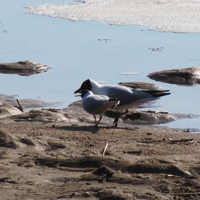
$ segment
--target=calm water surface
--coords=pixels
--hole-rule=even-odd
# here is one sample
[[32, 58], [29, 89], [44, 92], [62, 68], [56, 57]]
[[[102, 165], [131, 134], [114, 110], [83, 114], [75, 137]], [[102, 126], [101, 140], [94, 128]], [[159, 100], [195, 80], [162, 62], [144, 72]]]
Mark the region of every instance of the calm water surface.
[[[3, 86], [0, 90], [0, 94], [17, 95], [19, 99], [26, 98], [39, 99], [51, 102], [62, 102], [60, 108], [66, 107], [71, 103], [76, 100], [73, 93], [85, 79], [91, 78], [98, 81], [103, 81], [107, 83], [117, 84], [118, 82], [143, 81], [157, 84], [165, 89], [170, 89], [172, 94], [163, 98], [156, 103], [159, 107], [154, 110], [163, 110], [172, 113], [190, 113], [196, 115], [200, 115], [200, 85], [191, 87], [172, 85], [154, 81], [146, 77], [149, 73], [167, 69], [193, 67], [199, 67], [200, 63], [200, 34], [186, 34], [164, 33], [151, 31], [147, 28], [126, 26], [112, 26], [106, 23], [84, 22], [73, 22], [68, 20], [28, 14], [22, 12], [25, 6], [34, 6], [44, 4], [59, 4], [74, 3], [69, 0], [60, 1], [56, 0], [35, 0], [34, 2], [30, 0], [24, 0], [18, 1], [10, 0], [1, 2], [0, 11], [0, 63], [13, 62], [27, 60], [49, 65], [53, 68], [46, 73], [26, 77], [15, 75], [0, 74], [0, 84]], [[179, 120], [168, 124], [170, 127], [183, 128], [200, 128], [200, 118]], [[163, 51], [150, 51], [151, 47], [163, 47]], [[118, 75], [126, 72], [136, 72], [140, 75]], [[111, 39], [106, 42], [98, 39]]]

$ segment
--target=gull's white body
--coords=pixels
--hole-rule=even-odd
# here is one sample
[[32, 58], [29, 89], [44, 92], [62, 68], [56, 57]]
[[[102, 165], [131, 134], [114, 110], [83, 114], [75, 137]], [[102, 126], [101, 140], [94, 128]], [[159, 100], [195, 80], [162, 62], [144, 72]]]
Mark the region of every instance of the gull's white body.
[[96, 95], [91, 92], [92, 91], [89, 91], [83, 96], [82, 101], [82, 106], [85, 111], [89, 113], [94, 115], [98, 114], [102, 114], [107, 110], [111, 108], [116, 106], [119, 102], [119, 100], [113, 100], [111, 101], [109, 97], [104, 95]]
[[[118, 114], [114, 121], [115, 126], [117, 126], [118, 120], [120, 116], [120, 115], [125, 114], [129, 111], [127, 110], [131, 108], [136, 108], [141, 105], [150, 101], [156, 100], [160, 98], [162, 96], [169, 95], [168, 90], [155, 90], [153, 91], [149, 90], [137, 89], [133, 89], [129, 87], [118, 85], [102, 85], [97, 83], [97, 82], [90, 79], [87, 79], [87, 80], [83, 82], [80, 88], [73, 93], [80, 93], [85, 90], [89, 90], [92, 92], [93, 96], [93, 100], [87, 100], [92, 102], [96, 102], [98, 98], [98, 102], [104, 101], [100, 98], [102, 95], [107, 97], [104, 100], [107, 98], [115, 99], [119, 99], [120, 103], [116, 106], [115, 107], [116, 110], [118, 110]], [[83, 103], [83, 104], [86, 110], [92, 114], [93, 111], [97, 112], [98, 109], [91, 109], [87, 107], [86, 103]], [[124, 113], [120, 111], [125, 110], [127, 111]], [[99, 97], [95, 97], [96, 94]], [[89, 96], [89, 92], [87, 96]], [[87, 98], [89, 97], [84, 97]]]
[[100, 119], [99, 120], [96, 124], [96, 126], [98, 125], [101, 120], [103, 115], [105, 111], [111, 108], [112, 108], [116, 107], [119, 103], [120, 101], [117, 99], [112, 99], [107, 96], [103, 95], [96, 95], [91, 92], [92, 91], [88, 91], [83, 93], [82, 94], [82, 106], [85, 111], [93, 115], [94, 115], [95, 121], [96, 123], [96, 114], [98, 114], [100, 115]]
[[145, 103], [151, 101], [159, 99], [159, 97], [156, 97], [154, 96], [150, 93], [145, 90], [139, 89], [134, 89], [134, 90], [130, 88], [125, 86], [115, 85], [101, 85], [94, 81], [90, 79], [91, 85], [92, 85], [91, 90], [94, 94], [98, 94], [105, 95], [111, 98], [116, 98], [120, 99], [120, 103], [115, 109], [119, 110], [117, 111], [132, 108], [136, 108]]

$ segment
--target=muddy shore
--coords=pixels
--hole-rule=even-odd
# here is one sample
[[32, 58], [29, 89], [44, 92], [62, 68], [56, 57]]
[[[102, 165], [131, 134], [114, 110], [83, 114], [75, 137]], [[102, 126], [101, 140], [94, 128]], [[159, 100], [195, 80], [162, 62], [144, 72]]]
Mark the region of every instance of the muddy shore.
[[164, 127], [129, 125], [125, 124], [121, 121], [118, 128], [111, 126], [112, 118], [104, 117], [99, 127], [94, 127], [92, 117], [88, 118], [79, 110], [73, 111], [69, 109], [64, 115], [66, 120], [57, 120], [48, 112], [55, 113], [55, 110], [45, 111], [42, 115], [39, 111], [33, 112], [32, 110], [32, 115], [26, 113], [8, 117], [1, 119], [0, 133], [1, 177], [0, 175], [1, 198], [10, 200], [45, 199], [102, 199], [100, 200], [115, 199], [119, 200], [126, 199], [200, 199], [200, 173], [199, 154], [200, 134], [193, 134], [181, 129], [173, 129]]

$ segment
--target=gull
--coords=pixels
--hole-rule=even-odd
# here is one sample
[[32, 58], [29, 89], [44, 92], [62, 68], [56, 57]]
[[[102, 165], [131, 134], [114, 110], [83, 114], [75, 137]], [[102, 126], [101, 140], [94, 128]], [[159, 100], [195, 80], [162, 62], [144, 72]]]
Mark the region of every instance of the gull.
[[[115, 108], [119, 103], [120, 102], [119, 99], [114, 99], [107, 97], [109, 96], [103, 95], [97, 95], [92, 93], [94, 92], [87, 90], [82, 90], [80, 91], [81, 95], [76, 95], [82, 97], [82, 106], [85, 111], [94, 116], [95, 120], [95, 126], [99, 126], [98, 125], [102, 118], [105, 111], [111, 108]], [[97, 123], [96, 121], [96, 114], [99, 114], [100, 116], [100, 117]]]
[[[118, 104], [115, 108], [118, 112], [118, 113], [113, 123], [116, 127], [117, 126], [119, 117], [124, 114], [128, 114], [128, 109], [132, 108], [136, 108], [145, 103], [159, 99], [162, 95], [163, 96], [171, 94], [168, 91], [170, 90], [154, 90], [138, 89], [134, 89], [129, 87], [118, 85], [102, 85], [91, 79], [86, 79], [82, 84], [80, 88], [73, 93], [81, 93], [81, 91], [86, 90], [86, 89], [97, 95], [105, 95], [113, 99], [119, 99], [120, 101], [119, 106]], [[123, 110], [127, 110], [124, 113]]]

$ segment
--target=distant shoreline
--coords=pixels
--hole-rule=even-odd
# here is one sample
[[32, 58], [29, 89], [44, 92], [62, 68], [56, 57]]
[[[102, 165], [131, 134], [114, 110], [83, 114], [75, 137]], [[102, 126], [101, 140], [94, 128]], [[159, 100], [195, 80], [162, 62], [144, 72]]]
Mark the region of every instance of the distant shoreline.
[[184, 0], [182, 1], [177, 0], [171, 1], [172, 0], [158, 1], [160, 0], [138, 1], [127, 0], [121, 1], [108, 0], [100, 1], [95, 1], [85, 0], [83, 4], [79, 4], [53, 5], [48, 4], [30, 8], [23, 12], [54, 17], [59, 18], [63, 18], [74, 21], [87, 21], [106, 22], [113, 25], [127, 25], [136, 26], [149, 27], [150, 30], [154, 30], [163, 32], [182, 33], [200, 33], [200, 27], [199, 23], [200, 19], [200, 4], [193, 0], [189, 2]]

